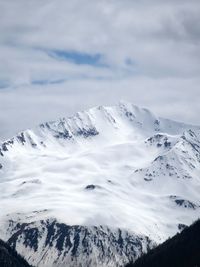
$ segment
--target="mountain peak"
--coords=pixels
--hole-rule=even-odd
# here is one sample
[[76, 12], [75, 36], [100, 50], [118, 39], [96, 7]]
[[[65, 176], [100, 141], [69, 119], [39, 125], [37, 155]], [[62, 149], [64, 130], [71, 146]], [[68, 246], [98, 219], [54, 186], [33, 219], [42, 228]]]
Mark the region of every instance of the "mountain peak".
[[[24, 234], [36, 237], [48, 233], [42, 228], [46, 218], [54, 218], [66, 225], [71, 226], [66, 228], [61, 223], [58, 230], [57, 223], [52, 234], [57, 233], [54, 245], [63, 244], [64, 237], [61, 229], [68, 229], [74, 237], [72, 245], [67, 238], [70, 247], [80, 244], [79, 240], [84, 243], [84, 234], [90, 229], [98, 235], [104, 235], [103, 229], [107, 229], [108, 236], [101, 251], [106, 251], [106, 245], [111, 235], [114, 235], [113, 241], [117, 246], [111, 244], [113, 250], [123, 247], [123, 257], [127, 257], [126, 248], [124, 244], [126, 231], [137, 236], [147, 236], [153, 241], [158, 243], [179, 231], [180, 224], [187, 225], [197, 218], [200, 209], [199, 194], [200, 144], [199, 127], [164, 119], [156, 116], [146, 109], [139, 108], [129, 103], [119, 103], [119, 105], [108, 107], [101, 106], [77, 113], [73, 116], [49, 122], [43, 123], [37, 127], [21, 132], [14, 137], [2, 143], [0, 149], [0, 200], [4, 208], [2, 212], [1, 221], [5, 223], [2, 229], [11, 227], [7, 234], [19, 238], [15, 234], [16, 228], [8, 218], [23, 214], [22, 227], [40, 221], [41, 232], [36, 229], [24, 229]], [[72, 225], [85, 226], [82, 234], [69, 230]], [[34, 251], [22, 245], [18, 247], [18, 251], [26, 254], [27, 249], [32, 256]], [[88, 262], [94, 256], [92, 251], [87, 257]], [[148, 243], [146, 239], [140, 245], [144, 244], [145, 249]], [[110, 257], [108, 266], [114, 266]], [[46, 255], [44, 250], [42, 256]], [[63, 262], [59, 262], [61, 267]]]

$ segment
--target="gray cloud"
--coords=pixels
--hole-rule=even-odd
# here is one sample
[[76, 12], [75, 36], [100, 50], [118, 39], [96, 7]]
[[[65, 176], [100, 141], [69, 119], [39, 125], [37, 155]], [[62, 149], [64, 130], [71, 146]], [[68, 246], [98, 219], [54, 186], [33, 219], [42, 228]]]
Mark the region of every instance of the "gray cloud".
[[200, 8], [199, 6], [199, 10], [185, 10], [183, 9], [173, 16], [169, 17], [168, 16], [162, 19], [161, 26], [159, 30], [157, 30], [157, 37], [164, 38], [166, 42], [166, 40], [177, 42], [185, 42], [185, 44], [189, 43], [199, 47], [200, 35], [199, 18], [200, 12]]

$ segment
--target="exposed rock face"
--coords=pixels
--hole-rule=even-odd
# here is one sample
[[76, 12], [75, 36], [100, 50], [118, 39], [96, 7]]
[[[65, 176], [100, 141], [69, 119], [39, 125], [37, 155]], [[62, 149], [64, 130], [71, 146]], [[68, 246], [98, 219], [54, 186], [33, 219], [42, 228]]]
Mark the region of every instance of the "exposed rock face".
[[108, 227], [98, 226], [99, 227], [71, 226], [58, 222], [55, 220], [42, 220], [37, 222], [27, 223], [9, 221], [9, 225], [10, 237], [8, 241], [9, 244], [23, 254], [29, 263], [40, 267], [44, 266], [48, 267], [53, 266], [66, 266], [73, 267], [78, 266], [82, 267], [89, 266], [124, 266], [124, 264], [139, 257], [141, 254], [146, 252], [155, 245], [148, 237], [135, 235], [125, 230], [117, 229], [109, 229]]

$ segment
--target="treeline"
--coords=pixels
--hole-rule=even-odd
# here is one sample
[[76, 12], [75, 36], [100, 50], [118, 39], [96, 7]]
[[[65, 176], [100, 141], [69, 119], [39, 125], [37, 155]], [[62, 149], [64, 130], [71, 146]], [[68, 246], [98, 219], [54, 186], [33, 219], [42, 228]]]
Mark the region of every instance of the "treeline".
[[130, 263], [125, 267], [200, 267], [200, 220], [198, 220], [189, 227], [186, 227], [182, 232], [177, 234], [173, 237], [157, 247], [141, 257], [134, 263]]
[[0, 267], [31, 267], [19, 254], [6, 243], [4, 241], [0, 240]]

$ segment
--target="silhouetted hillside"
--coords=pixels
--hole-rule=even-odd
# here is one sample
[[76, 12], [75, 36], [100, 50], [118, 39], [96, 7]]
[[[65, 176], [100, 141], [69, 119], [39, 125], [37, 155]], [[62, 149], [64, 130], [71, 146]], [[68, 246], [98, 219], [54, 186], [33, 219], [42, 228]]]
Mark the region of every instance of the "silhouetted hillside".
[[1, 240], [0, 241], [0, 267], [31, 267], [21, 256], [6, 243]]
[[126, 266], [129, 267], [200, 267], [200, 220], [199, 220], [189, 227], [185, 228], [181, 233], [176, 235], [172, 238], [168, 240], [137, 260], [135, 263], [131, 263]]

